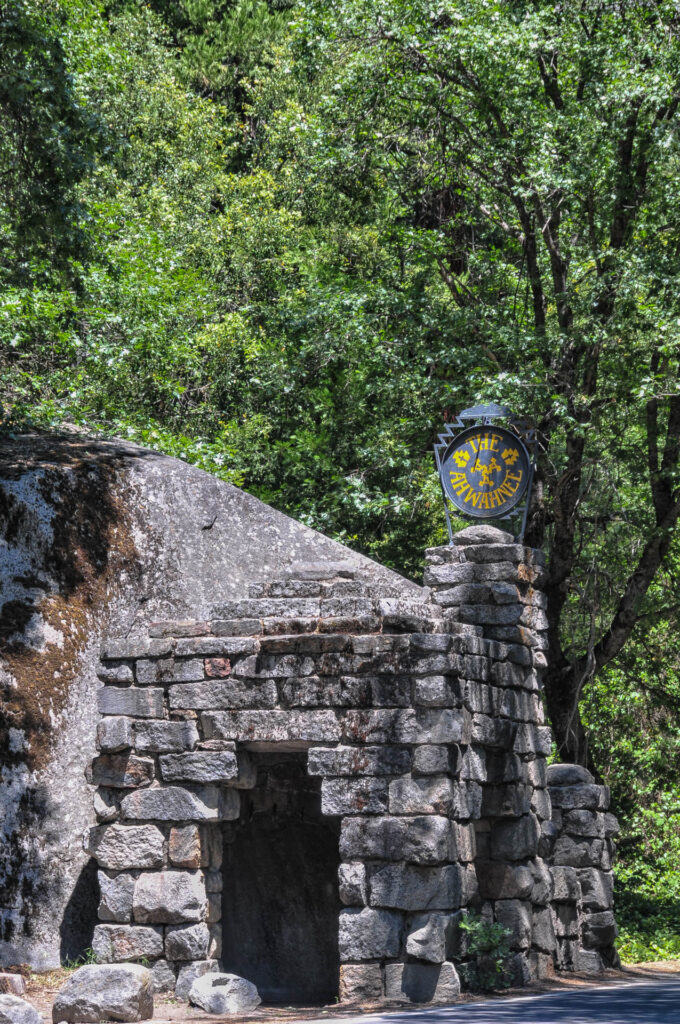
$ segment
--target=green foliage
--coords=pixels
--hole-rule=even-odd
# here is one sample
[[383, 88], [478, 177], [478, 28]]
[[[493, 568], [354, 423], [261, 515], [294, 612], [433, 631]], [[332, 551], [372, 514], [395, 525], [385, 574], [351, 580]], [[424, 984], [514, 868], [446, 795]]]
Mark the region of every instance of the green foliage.
[[594, 745], [594, 756], [611, 791], [621, 828], [616, 869], [616, 910], [620, 931], [617, 946], [623, 961], [633, 962], [679, 958], [680, 954], [680, 766], [680, 735], [676, 724], [680, 702], [680, 678], [673, 640], [678, 626], [674, 618], [641, 629], [617, 668], [604, 673], [589, 691], [581, 709]]
[[[194, 463], [414, 578], [420, 578], [423, 547], [444, 541], [444, 522], [430, 448], [440, 426], [462, 407], [493, 397], [536, 417], [543, 441], [538, 518], [565, 568], [556, 618], [564, 674], [592, 667], [638, 558], [660, 527], [653, 489], [677, 489], [677, 447], [668, 431], [677, 418], [680, 329], [677, 81], [680, 65], [673, 4], [604, 7], [465, 0], [435, 8], [424, 0], [153, 0], [149, 6], [126, 0], [12, 0], [0, 5], [0, 168], [4, 186], [0, 217], [0, 393], [7, 426], [77, 424], [91, 432], [124, 436]], [[611, 789], [623, 827], [618, 871], [624, 956], [677, 950], [680, 675], [675, 654], [678, 553], [674, 543], [652, 586], [637, 593], [626, 613], [637, 624], [627, 646], [603, 662], [580, 703], [594, 761]], [[481, 922], [471, 937], [495, 971], [504, 939]], [[658, 472], [654, 466], [651, 423], [656, 423]]]
[[0, 5], [0, 178], [4, 200], [0, 206], [0, 284], [16, 281], [30, 282], [68, 268], [72, 257], [84, 254], [86, 210], [79, 201], [74, 185], [93, 170], [95, 154], [103, 146], [96, 114], [78, 99], [64, 48], [64, 13], [32, 0], [4, 0]]
[[[468, 914], [461, 917], [457, 927], [465, 934], [464, 943], [466, 962], [459, 968], [467, 986], [477, 991], [494, 991], [509, 987], [512, 982], [509, 967], [511, 955], [509, 943], [511, 931], [500, 923], [490, 922], [475, 914]], [[470, 962], [469, 957], [475, 958]]]

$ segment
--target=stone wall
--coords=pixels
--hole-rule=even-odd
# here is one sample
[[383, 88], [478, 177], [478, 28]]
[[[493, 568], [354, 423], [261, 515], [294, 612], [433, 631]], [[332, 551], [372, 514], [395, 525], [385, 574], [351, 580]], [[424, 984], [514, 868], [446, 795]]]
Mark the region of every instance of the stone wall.
[[550, 857], [553, 880], [553, 912], [558, 943], [555, 961], [559, 969], [596, 973], [606, 967], [619, 965], [618, 955], [613, 945], [617, 932], [613, 909], [613, 837], [618, 833], [618, 824], [614, 814], [608, 813], [609, 793], [607, 786], [595, 784], [591, 774], [581, 766], [557, 764], [548, 767], [548, 780], [552, 809]]
[[348, 562], [393, 595], [422, 592], [419, 586], [260, 502], [256, 498], [184, 462], [121, 441], [98, 441], [77, 435], [31, 434], [0, 438], [0, 964], [28, 963], [38, 970], [56, 966], [66, 958], [76, 958], [90, 946], [96, 917], [96, 866], [82, 851], [82, 833], [94, 820], [91, 788], [84, 773], [95, 754], [99, 655], [102, 639], [108, 636], [145, 637], [150, 623], [162, 619], [209, 618], [215, 605], [247, 594], [249, 584], [266, 582], [300, 559]]
[[[98, 755], [91, 767], [98, 824], [87, 836], [87, 850], [98, 863], [101, 900], [94, 945], [99, 960], [151, 959], [159, 982], [185, 994], [189, 977], [214, 967], [222, 948], [220, 888], [239, 881], [222, 877], [222, 823], [239, 818], [242, 791], [254, 788], [253, 751], [305, 751], [309, 775], [321, 778], [321, 813], [338, 819], [340, 831], [339, 993], [342, 1000], [396, 999], [451, 1002], [460, 988], [453, 957], [461, 955], [460, 914], [471, 909], [510, 928], [513, 978], [520, 984], [558, 967], [594, 969], [595, 958], [581, 959], [573, 952], [607, 937], [602, 910], [585, 894], [590, 876], [580, 875], [570, 901], [554, 903], [553, 878], [550, 856], [593, 842], [576, 830], [575, 817], [553, 822], [546, 766], [552, 739], [544, 723], [540, 689], [545, 657], [541, 554], [488, 527], [472, 527], [457, 536], [455, 546], [428, 551], [427, 588], [404, 598], [383, 595], [380, 583], [349, 563], [300, 564], [270, 582], [252, 584], [247, 597], [221, 603], [209, 620], [159, 623], [143, 639], [109, 641], [102, 651]], [[574, 910], [578, 926], [561, 927]]]

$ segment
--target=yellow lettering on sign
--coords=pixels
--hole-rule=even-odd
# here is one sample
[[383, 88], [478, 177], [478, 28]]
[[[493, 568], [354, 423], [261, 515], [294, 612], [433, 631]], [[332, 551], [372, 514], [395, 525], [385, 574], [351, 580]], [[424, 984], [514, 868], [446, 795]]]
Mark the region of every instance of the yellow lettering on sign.
[[479, 449], [478, 439], [472, 437], [468, 439], [468, 442], [472, 448], [473, 452], [477, 452]]
[[498, 451], [498, 446], [502, 439], [499, 435], [492, 434], [492, 436], [490, 448], [493, 452]]

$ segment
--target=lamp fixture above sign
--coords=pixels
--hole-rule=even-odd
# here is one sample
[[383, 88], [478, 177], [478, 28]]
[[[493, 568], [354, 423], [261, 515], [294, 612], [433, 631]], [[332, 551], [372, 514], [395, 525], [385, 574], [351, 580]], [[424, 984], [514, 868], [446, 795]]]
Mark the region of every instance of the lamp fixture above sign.
[[436, 462], [442, 488], [450, 544], [452, 537], [449, 504], [460, 514], [483, 520], [511, 519], [521, 514], [521, 524], [518, 539], [523, 541], [534, 472], [536, 439], [534, 430], [529, 428], [506, 407], [490, 404], [463, 410], [453, 423], [447, 424], [434, 447]]

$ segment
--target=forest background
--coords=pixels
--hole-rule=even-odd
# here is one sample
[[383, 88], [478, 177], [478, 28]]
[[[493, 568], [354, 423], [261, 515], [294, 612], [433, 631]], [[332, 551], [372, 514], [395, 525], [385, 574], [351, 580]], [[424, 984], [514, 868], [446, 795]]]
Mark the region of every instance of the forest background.
[[420, 579], [424, 547], [447, 539], [431, 447], [443, 424], [477, 401], [499, 400], [532, 419], [540, 435], [539, 473], [528, 538], [549, 554], [548, 611], [550, 658], [545, 700], [556, 738], [555, 756], [587, 764], [610, 786], [622, 826], [617, 875], [619, 949], [628, 961], [680, 957], [680, 661], [678, 651], [680, 552], [675, 529], [680, 512], [680, 71], [679, 16], [675, 3], [514, 0], [73, 0], [0, 0], [0, 395], [3, 431], [69, 426], [133, 440], [190, 461], [415, 579]]

